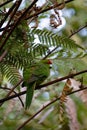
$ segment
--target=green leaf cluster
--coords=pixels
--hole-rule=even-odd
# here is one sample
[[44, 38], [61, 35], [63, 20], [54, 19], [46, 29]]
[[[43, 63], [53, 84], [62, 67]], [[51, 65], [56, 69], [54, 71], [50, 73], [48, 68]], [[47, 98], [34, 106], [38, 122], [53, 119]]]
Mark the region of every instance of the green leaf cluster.
[[65, 56], [66, 57], [70, 57], [72, 58], [74, 54], [74, 59], [76, 57], [82, 56], [84, 51], [84, 48], [77, 44], [76, 43], [76, 42], [69, 38], [65, 36], [59, 36], [50, 31], [46, 30], [34, 29], [29, 29], [28, 25], [27, 25], [26, 21], [22, 21], [18, 27], [16, 27], [16, 28], [10, 37], [5, 47], [3, 48], [6, 49], [7, 47], [8, 51], [8, 52], [6, 56], [3, 60], [1, 64], [0, 65], [2, 75], [5, 75], [9, 81], [13, 84], [15, 82], [16, 84], [16, 78], [19, 79], [20, 79], [21, 76], [18, 70], [21, 69], [21, 70], [25, 68], [27, 66], [25, 65], [30, 65], [37, 60], [39, 60], [45, 58], [48, 54], [48, 57], [54, 57], [52, 56], [59, 57], [64, 57], [64, 54], [67, 53]]

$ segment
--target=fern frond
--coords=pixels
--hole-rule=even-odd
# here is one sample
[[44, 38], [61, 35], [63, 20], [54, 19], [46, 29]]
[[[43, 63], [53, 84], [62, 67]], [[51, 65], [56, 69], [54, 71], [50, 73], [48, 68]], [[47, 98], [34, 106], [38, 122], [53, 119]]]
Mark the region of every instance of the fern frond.
[[[31, 54], [28, 50], [28, 49], [23, 48], [25, 47], [20, 48], [22, 47], [18, 47], [17, 49], [12, 49], [6, 56], [3, 61], [3, 64], [6, 64], [14, 66], [19, 69], [22, 68], [28, 64], [30, 64], [31, 60], [34, 58], [32, 54], [31, 56]], [[12, 52], [12, 50], [13, 50], [13, 51]]]
[[36, 44], [35, 46], [34, 44], [33, 50], [34, 51], [32, 51], [35, 57], [38, 56], [43, 56], [44, 55], [45, 56], [49, 50], [49, 49], [46, 45], [40, 44]]
[[10, 65], [6, 64], [5, 65], [1, 64], [0, 65], [0, 70], [3, 76], [5, 76], [9, 82], [13, 85], [14, 85], [22, 78], [17, 68], [14, 67]]
[[65, 58], [65, 59], [69, 58], [73, 59], [82, 58], [84, 56], [84, 52], [82, 51], [72, 50], [68, 50], [61, 48], [63, 49], [57, 50], [50, 56], [55, 55], [56, 52], [56, 54], [55, 58]]
[[32, 33], [36, 34], [38, 37], [41, 43], [47, 45], [49, 47], [55, 46], [55, 47], [59, 46], [57, 47], [70, 48], [68, 49], [73, 48], [79, 48], [84, 50], [84, 48], [77, 44], [76, 43], [75, 41], [65, 36], [58, 36], [58, 35], [53, 33], [53, 32], [46, 30], [35, 29], [31, 31], [33, 32]]

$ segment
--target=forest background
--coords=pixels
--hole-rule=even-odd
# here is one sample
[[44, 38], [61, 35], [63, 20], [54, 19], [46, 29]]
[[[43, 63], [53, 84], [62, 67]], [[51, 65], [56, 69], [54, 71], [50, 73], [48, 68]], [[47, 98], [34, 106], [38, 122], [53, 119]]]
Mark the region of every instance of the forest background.
[[[66, 130], [87, 130], [87, 68], [87, 27], [87, 0], [65, 0], [67, 1], [59, 0], [48, 0], [44, 1], [36, 0], [7, 0], [0, 0], [0, 130], [21, 130], [19, 129], [27, 130]], [[36, 87], [34, 94], [33, 100], [29, 110], [25, 110], [24, 106], [25, 102], [26, 88], [22, 88], [21, 85], [23, 81], [23, 70], [26, 69], [26, 65], [30, 65], [43, 59], [47, 59], [47, 58], [52, 60], [53, 62], [50, 75], [46, 81], [41, 85]]]

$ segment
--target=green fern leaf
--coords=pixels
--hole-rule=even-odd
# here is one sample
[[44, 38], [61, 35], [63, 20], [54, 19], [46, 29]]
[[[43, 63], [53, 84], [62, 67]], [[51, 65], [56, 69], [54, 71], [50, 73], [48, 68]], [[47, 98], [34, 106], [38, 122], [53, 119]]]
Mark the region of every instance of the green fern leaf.
[[46, 45], [50, 47], [55, 46], [55, 47], [59, 46], [57, 47], [70, 48], [68, 49], [73, 48], [79, 48], [84, 50], [84, 48], [77, 44], [76, 43], [75, 41], [65, 36], [58, 36], [58, 35], [53, 33], [53, 32], [47, 30], [43, 30], [36, 29], [32, 30], [32, 33], [36, 34], [38, 37], [41, 43]]
[[22, 78], [17, 68], [14, 67], [10, 65], [6, 64], [5, 65], [1, 64], [0, 66], [0, 70], [3, 76], [5, 76], [12, 85], [14, 85]]

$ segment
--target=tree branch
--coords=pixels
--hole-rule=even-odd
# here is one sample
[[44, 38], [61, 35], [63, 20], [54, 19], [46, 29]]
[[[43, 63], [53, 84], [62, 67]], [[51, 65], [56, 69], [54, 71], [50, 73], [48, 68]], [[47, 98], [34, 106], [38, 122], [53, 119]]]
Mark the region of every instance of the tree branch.
[[[8, 98], [14, 90], [23, 80], [22, 79], [11, 89], [5, 97], [6, 98]], [[4, 102], [0, 103], [0, 106], [4, 105], [3, 104], [3, 103]], [[20, 96], [18, 95], [16, 94], [16, 96]]]
[[68, 37], [70, 38], [74, 35], [79, 32], [83, 29], [87, 27], [87, 22], [86, 25], [85, 25], [81, 27], [77, 30], [71, 33], [72, 34]]
[[[87, 70], [82, 70], [84, 71], [76, 72], [78, 73], [68, 75], [61, 78], [59, 78], [50, 82], [44, 84], [36, 87], [36, 89], [40, 89], [44, 87], [46, 87], [55, 83], [57, 83], [66, 79], [71, 78], [76, 76], [87, 72]], [[23, 91], [15, 95], [12, 95], [8, 97], [6, 97], [2, 99], [0, 99], [0, 103], [2, 103], [6, 101], [17, 97], [18, 96], [24, 95], [26, 92], [27, 91]], [[14, 87], [15, 89], [17, 85], [20, 85], [18, 84]], [[22, 82], [21, 80], [20, 84]], [[13, 90], [14, 90], [14, 89], [13, 88]]]
[[[72, 34], [67, 37], [70, 38], [77, 33], [86, 27], [87, 27], [87, 24], [81, 27], [77, 30], [73, 32], [72, 33]], [[56, 49], [60, 46], [56, 47], [47, 54], [43, 59], [45, 59], [56, 50]]]
[[[63, 1], [62, 3], [54, 5], [40, 11], [35, 13], [36, 14], [33, 14], [26, 18], [26, 20], [31, 18], [34, 17], [35, 17], [43, 13], [53, 9], [57, 8], [63, 4]], [[65, 4], [69, 3], [70, 2], [75, 1], [73, 0], [68, 0], [64, 2], [66, 3]]]
[[8, 51], [6, 50], [5, 50], [0, 57], [0, 63], [6, 55]]
[[[76, 75], [75, 76], [85, 72], [84, 73], [87, 72], [87, 70], [79, 72], [77, 74], [70, 75], [63, 77], [59, 79], [56, 79], [56, 80], [50, 82], [36, 87], [36, 89], [40, 89], [47, 86], [56, 83], [56, 82], [59, 82], [66, 79]], [[16, 95], [9, 96], [18, 85], [18, 84], [20, 84], [23, 80], [11, 89], [12, 89], [5, 98], [0, 100], [0, 102], [2, 102], [3, 103], [4, 101], [10, 100], [10, 99], [17, 97], [18, 95], [22, 95], [26, 93], [26, 91], [24, 91], [17, 94]], [[18, 25], [18, 23], [20, 22], [19, 20], [21, 20], [22, 17], [24, 16], [25, 12], [29, 11], [29, 9], [32, 7], [33, 4], [33, 1], [32, 3], [22, 15], [18, 20], [15, 26]], [[73, 1], [73, 0], [68, 0], [65, 3], [67, 3]], [[57, 5], [56, 6], [54, 6], [54, 8], [56, 8], [56, 6], [57, 6], [57, 7], [60, 6], [62, 3], [61, 4], [58, 4], [58, 6]], [[78, 30], [80, 30], [87, 26], [86, 24], [85, 26]], [[37, 0], [34, 1], [35, 4], [37, 2]], [[70, 37], [75, 34], [75, 32]], [[77, 33], [78, 31], [76, 32]], [[52, 8], [53, 8], [53, 7]], [[40, 13], [40, 12], [39, 13]], [[9, 97], [8, 97], [9, 96]]]
[[48, 86], [58, 82], [62, 81], [66, 79], [71, 78], [84, 73], [87, 73], [87, 70], [83, 70], [83, 71], [78, 72], [74, 74], [70, 74], [66, 76], [59, 78], [44, 84], [36, 87], [36, 89], [40, 89], [46, 86]]
[[0, 8], [5, 5], [8, 4], [14, 0], [9, 0], [5, 2], [1, 4], [0, 3]]
[[14, 30], [17, 25], [19, 24], [22, 19], [26, 14], [33, 6], [38, 0], [34, 0], [29, 6], [18, 19], [15, 23], [15, 24], [12, 28], [10, 32], [8, 34], [5, 39], [2, 43], [0, 47], [0, 50], [2, 50], [2, 49], [6, 43], [8, 39]]
[[[21, 98], [20, 97], [19, 95], [18, 97], [21, 103], [22, 107], [24, 107], [24, 104]], [[0, 89], [6, 90], [10, 90], [12, 89], [5, 87], [7, 88], [3, 87], [0, 86]], [[18, 93], [14, 91], [12, 92], [16, 95]]]
[[8, 27], [9, 29], [10, 22], [11, 22], [13, 18], [16, 13], [16, 12], [18, 9], [22, 1], [22, 0], [19, 1], [21, 2], [15, 2], [14, 7], [13, 5], [14, 8], [9, 12], [10, 16], [10, 18], [3, 32], [1, 36], [3, 39], [3, 37], [7, 31]]
[[[58, 7], [62, 5], [64, 3], [59, 3], [61, 4], [57, 4], [54, 6], [48, 7], [47, 9], [41, 10], [41, 11], [30, 16], [25, 19], [26, 20], [33, 17], [37, 17], [35, 16], [45, 12], [50, 10], [56, 8], [56, 5]], [[66, 3], [66, 4], [75, 0], [68, 0], [64, 2]], [[3, 31], [5, 28], [6, 27], [2, 28], [1, 27], [0, 31]], [[8, 26], [11, 26], [9, 27], [13, 26], [13, 24]]]
[[22, 128], [34, 118], [41, 112], [46, 108], [61, 98], [59, 97], [55, 99], [44, 106], [37, 112], [32, 116], [30, 117], [32, 118], [30, 118], [24, 122], [21, 126], [16, 129], [16, 130], [20, 130]]
[[[41, 112], [49, 106], [56, 102], [56, 101], [60, 100], [60, 97], [57, 97], [57, 98], [50, 102], [44, 106], [32, 116], [24, 122], [21, 126], [16, 129], [16, 130], [20, 130], [22, 128], [33, 119]], [[87, 87], [83, 88], [81, 90], [81, 88], [77, 90], [71, 92], [67, 94], [67, 96], [77, 92], [82, 91], [85, 89], [87, 89]]]
[[8, 17], [15, 7], [16, 5], [16, 4], [15, 2], [6, 14], [5, 17], [1, 20], [0, 25], [0, 29], [1, 27]]

